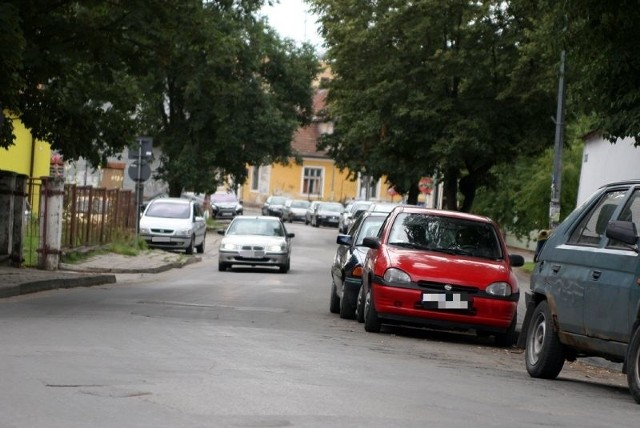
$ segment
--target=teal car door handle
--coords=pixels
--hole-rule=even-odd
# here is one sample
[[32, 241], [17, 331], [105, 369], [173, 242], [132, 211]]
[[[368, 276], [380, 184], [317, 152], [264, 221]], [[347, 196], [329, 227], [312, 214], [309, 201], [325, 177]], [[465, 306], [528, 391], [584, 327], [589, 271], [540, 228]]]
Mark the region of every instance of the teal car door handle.
[[599, 279], [601, 275], [601, 271], [595, 270], [593, 270], [591, 275], [593, 280], [597, 280]]
[[553, 273], [558, 273], [560, 271], [561, 267], [560, 265], [556, 264], [554, 265], [553, 265], [551, 269], [552, 269]]

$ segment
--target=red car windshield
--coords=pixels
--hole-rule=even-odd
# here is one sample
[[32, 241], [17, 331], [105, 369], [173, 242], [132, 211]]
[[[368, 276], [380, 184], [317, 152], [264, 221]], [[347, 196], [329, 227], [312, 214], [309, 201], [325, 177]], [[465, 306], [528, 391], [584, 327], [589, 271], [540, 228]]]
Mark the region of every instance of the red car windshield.
[[391, 230], [388, 243], [391, 245], [442, 252], [446, 253], [494, 259], [498, 259], [503, 257], [499, 239], [492, 224], [451, 217], [426, 214], [408, 213], [401, 213], [395, 220]]

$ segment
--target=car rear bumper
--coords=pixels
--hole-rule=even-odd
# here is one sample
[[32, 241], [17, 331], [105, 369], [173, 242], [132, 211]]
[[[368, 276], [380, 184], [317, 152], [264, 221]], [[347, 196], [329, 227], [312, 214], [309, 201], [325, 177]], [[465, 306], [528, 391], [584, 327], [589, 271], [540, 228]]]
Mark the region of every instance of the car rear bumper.
[[517, 301], [474, 296], [470, 297], [470, 309], [425, 309], [422, 305], [422, 291], [420, 290], [374, 284], [373, 288], [374, 304], [379, 317], [385, 322], [407, 324], [438, 328], [467, 330], [472, 329], [498, 333], [506, 331], [510, 326], [516, 313]]

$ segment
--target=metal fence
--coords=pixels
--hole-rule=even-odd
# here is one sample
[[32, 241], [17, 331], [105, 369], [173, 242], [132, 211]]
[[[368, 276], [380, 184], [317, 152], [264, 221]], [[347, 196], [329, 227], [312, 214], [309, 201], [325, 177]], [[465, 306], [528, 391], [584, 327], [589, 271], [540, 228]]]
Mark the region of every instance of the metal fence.
[[65, 185], [64, 202], [62, 248], [74, 248], [80, 246], [91, 246], [100, 245], [112, 242], [116, 234], [128, 231], [135, 231], [137, 216], [137, 211], [135, 201], [135, 195], [132, 191], [116, 189], [95, 188], [90, 186]]
[[[62, 222], [62, 234], [61, 245], [62, 249], [71, 249], [86, 246], [94, 246], [103, 245], [111, 242], [118, 237], [135, 232], [138, 216], [134, 192], [127, 190], [99, 188], [88, 186], [80, 186], [68, 184], [64, 187]], [[47, 205], [41, 203], [44, 187], [41, 179], [30, 179], [28, 183], [23, 235], [24, 239], [24, 261], [26, 265], [35, 266], [38, 261], [37, 253], [41, 250], [41, 220], [46, 214]]]

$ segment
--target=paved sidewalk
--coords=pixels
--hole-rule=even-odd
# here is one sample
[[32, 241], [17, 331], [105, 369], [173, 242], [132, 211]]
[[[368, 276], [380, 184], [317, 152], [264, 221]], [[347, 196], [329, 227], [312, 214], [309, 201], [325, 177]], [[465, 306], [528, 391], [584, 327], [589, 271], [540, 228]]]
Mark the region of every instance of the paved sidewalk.
[[57, 271], [46, 271], [33, 268], [17, 268], [0, 265], [0, 298], [4, 298], [42, 291], [62, 288], [85, 287], [105, 284], [116, 283], [116, 274], [129, 273], [156, 273], [175, 268], [179, 268], [195, 262], [201, 261], [201, 257], [194, 255], [189, 256], [182, 253], [175, 253], [158, 250], [149, 250], [137, 256], [127, 256], [111, 253], [96, 255], [80, 263], [74, 264], [61, 264], [61, 269]]

